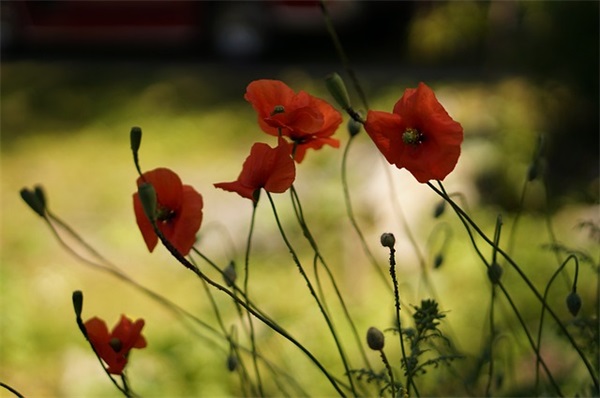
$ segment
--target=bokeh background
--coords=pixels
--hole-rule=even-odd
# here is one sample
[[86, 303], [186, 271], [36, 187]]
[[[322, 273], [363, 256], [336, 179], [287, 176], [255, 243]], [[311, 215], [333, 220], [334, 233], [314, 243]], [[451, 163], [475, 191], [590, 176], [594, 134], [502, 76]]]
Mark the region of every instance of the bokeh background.
[[[204, 196], [205, 208], [198, 248], [221, 266], [234, 259], [241, 267], [252, 204], [236, 195], [217, 190], [211, 184], [235, 179], [252, 143], [272, 141], [257, 128], [255, 113], [243, 99], [246, 84], [257, 78], [272, 78], [331, 101], [322, 78], [331, 71], [346, 75], [315, 4], [286, 2], [172, 2], [171, 9], [156, 11], [161, 2], [123, 2], [125, 8], [116, 13], [106, 12], [113, 2], [104, 2], [91, 14], [76, 1], [2, 2], [1, 147], [0, 380], [28, 396], [117, 396], [76, 327], [71, 304], [72, 290], [85, 292], [84, 319], [97, 315], [114, 325], [121, 313], [146, 319], [147, 349], [133, 353], [129, 372], [133, 388], [143, 396], [226, 396], [243, 394], [238, 377], [226, 369], [227, 342], [187, 324], [127, 284], [78, 262], [61, 249], [42, 220], [19, 199], [18, 190], [39, 183], [45, 187], [51, 209], [129, 275], [212, 324], [216, 321], [201, 283], [159, 249], [149, 254], [134, 221], [131, 202], [136, 176], [129, 149], [128, 132], [134, 124], [143, 128], [141, 168], [170, 167]], [[581, 263], [579, 291], [584, 303], [578, 320], [590, 323], [588, 340], [581, 340], [592, 359], [597, 351], [597, 311], [599, 151], [598, 2], [331, 2], [329, 10], [372, 109], [390, 110], [406, 88], [423, 81], [432, 87], [451, 116], [465, 127], [463, 153], [455, 171], [444, 182], [449, 191], [462, 193], [475, 220], [491, 236], [498, 214], [503, 215], [505, 244], [519, 208], [524, 210], [514, 238], [514, 256], [541, 291], [559, 264], [548, 246], [547, 214], [562, 248], [591, 255]], [[485, 379], [481, 376], [490, 298], [489, 282], [459, 222], [448, 212], [438, 219], [431, 217], [439, 198], [404, 171], [388, 168], [365, 133], [354, 141], [348, 160], [350, 190], [358, 220], [379, 263], [385, 268], [388, 255], [377, 243], [382, 232], [396, 233], [402, 301], [413, 304], [430, 295], [420, 278], [419, 253], [430, 268], [435, 255], [443, 249], [444, 265], [429, 272], [447, 319], [446, 331], [466, 356], [449, 370], [430, 371], [422, 389], [436, 395], [481, 395]], [[331, 266], [361, 333], [371, 325], [384, 329], [392, 325], [393, 303], [360, 247], [344, 211], [340, 173], [342, 152], [329, 147], [310, 153], [298, 169], [296, 185], [311, 228]], [[251, 262], [251, 296], [339, 375], [343, 372], [318, 311], [278, 235], [267, 201], [259, 205]], [[530, 395], [533, 358], [506, 303], [499, 300], [499, 328], [506, 337], [498, 357], [506, 380], [495, 387], [497, 395]], [[323, 397], [335, 393], [298, 350], [260, 325], [259, 348], [306, 389], [289, 393]], [[569, 394], [588, 394], [586, 372], [551, 324], [545, 334], [547, 360]], [[505, 283], [511, 287], [532, 329], [541, 309], [515, 274], [505, 266]], [[303, 262], [310, 268], [313, 256], [292, 218], [288, 194], [275, 199]], [[544, 171], [547, 185], [531, 182], [521, 205], [525, 176], [540, 135], [544, 135]], [[572, 319], [563, 303], [570, 286], [560, 277], [550, 291], [551, 302], [565, 323]], [[236, 312], [225, 296], [214, 294], [228, 326], [239, 323]], [[349, 139], [344, 127], [337, 134], [343, 148]], [[391, 345], [389, 355], [398, 361], [398, 348]], [[417, 243], [418, 252], [410, 241], [405, 224]], [[269, 394], [282, 394], [269, 381]], [[106, 25], [108, 14], [119, 20]], [[361, 103], [351, 86], [353, 102]], [[353, 348], [347, 331], [343, 339]]]

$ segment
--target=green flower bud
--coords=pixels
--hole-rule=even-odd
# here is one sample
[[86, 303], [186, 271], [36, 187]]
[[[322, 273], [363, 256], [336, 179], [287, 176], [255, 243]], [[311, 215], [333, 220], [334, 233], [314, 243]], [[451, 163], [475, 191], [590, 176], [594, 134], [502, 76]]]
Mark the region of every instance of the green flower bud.
[[446, 205], [446, 201], [443, 200], [439, 202], [434, 209], [434, 215], [433, 213], [434, 218], [438, 218], [444, 213]]
[[145, 182], [138, 187], [138, 192], [140, 200], [144, 209], [144, 211], [149, 220], [153, 223], [156, 221], [157, 199], [156, 191], [151, 183]]
[[40, 196], [37, 195], [36, 192], [30, 190], [26, 188], [22, 188], [20, 192], [22, 198], [30, 208], [40, 216], [45, 218], [45, 205], [44, 198], [40, 199]]
[[443, 255], [440, 253], [439, 253], [434, 257], [433, 266], [435, 269], [439, 268], [442, 264], [444, 259]]
[[391, 233], [383, 233], [381, 236], [380, 241], [382, 245], [382, 246], [387, 247], [391, 249], [393, 249], [395, 244], [395, 238], [393, 234]]
[[571, 291], [571, 292], [567, 297], [566, 301], [569, 312], [575, 317], [578, 313], [581, 308], [582, 304], [582, 302], [581, 298], [576, 291]]
[[498, 284], [502, 275], [503, 271], [503, 270], [499, 264], [495, 263], [491, 264], [487, 271], [488, 277], [492, 283], [493, 284]]
[[130, 142], [131, 148], [134, 153], [137, 153], [141, 145], [142, 131], [140, 127], [135, 126], [131, 128], [130, 135]]
[[40, 185], [35, 185], [34, 188], [34, 193], [37, 198], [44, 208], [45, 210], [46, 206], [46, 198], [44, 190], [42, 186]]
[[72, 300], [75, 313], [77, 318], [80, 318], [81, 316], [82, 309], [83, 305], [83, 295], [81, 291], [77, 290], [72, 293]]
[[385, 341], [384, 335], [380, 330], [374, 327], [370, 327], [367, 332], [367, 336], [366, 337], [368, 346], [373, 350], [377, 351], [381, 351], [384, 347], [384, 339]]
[[326, 77], [325, 82], [328, 90], [332, 96], [341, 108], [345, 110], [351, 108], [349, 96], [345, 85], [340, 75], [336, 73], [331, 73]]
[[228, 355], [227, 360], [227, 367], [230, 372], [231, 372], [235, 371], [238, 365], [238, 360], [236, 355], [232, 353]]
[[223, 271], [223, 275], [226, 285], [230, 287], [234, 285], [237, 278], [237, 274], [235, 269], [235, 265], [234, 261], [230, 261], [230, 262], [227, 267], [225, 267]]

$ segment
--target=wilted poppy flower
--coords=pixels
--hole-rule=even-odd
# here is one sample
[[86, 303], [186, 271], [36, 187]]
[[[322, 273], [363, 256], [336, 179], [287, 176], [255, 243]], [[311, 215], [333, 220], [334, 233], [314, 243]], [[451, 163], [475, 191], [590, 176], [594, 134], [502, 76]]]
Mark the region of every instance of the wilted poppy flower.
[[[164, 235], [182, 255], [187, 255], [195, 242], [196, 234], [200, 227], [202, 220], [203, 197], [189, 185], [183, 185], [178, 175], [166, 168], [157, 168], [144, 174], [136, 180], [139, 187], [144, 181], [153, 185], [157, 195], [156, 223], [159, 229]], [[158, 238], [152, 226], [145, 213], [137, 191], [133, 196], [134, 209], [137, 223], [149, 251], [152, 252], [158, 242]]]
[[141, 335], [141, 331], [145, 323], [143, 319], [139, 319], [133, 322], [123, 314], [120, 320], [110, 333], [105, 322], [95, 316], [84, 323], [88, 338], [97, 353], [100, 357], [108, 366], [107, 371], [112, 374], [121, 375], [128, 361], [128, 357], [129, 353], [132, 348], [144, 348], [147, 344], [145, 338]]
[[302, 90], [296, 94], [292, 89], [282, 82], [277, 80], [255, 80], [248, 85], [244, 98], [251, 103], [258, 115], [258, 122], [263, 131], [274, 136], [283, 135], [296, 144], [294, 158], [298, 163], [302, 161], [308, 148], [319, 149], [326, 144], [337, 148], [340, 144], [339, 140], [331, 137], [335, 132], [342, 121], [342, 117], [340, 113], [325, 101], [312, 96]]
[[272, 148], [268, 144], [260, 143], [256, 143], [252, 146], [250, 154], [244, 162], [241, 173], [236, 181], [214, 184], [214, 186], [231, 192], [236, 192], [241, 196], [252, 200], [256, 202], [258, 191], [262, 188], [271, 193], [282, 193], [289, 189], [295, 178], [295, 166], [291, 154], [292, 146], [280, 138], [278, 147]]
[[418, 87], [406, 89], [403, 95], [395, 105], [392, 113], [377, 111], [369, 111], [364, 127], [371, 138], [390, 164], [394, 164], [399, 168], [406, 168], [419, 182], [424, 183], [430, 180], [443, 180], [454, 168], [460, 155], [463, 132], [461, 125], [453, 120], [438, 101], [430, 88], [423, 83], [419, 83]]

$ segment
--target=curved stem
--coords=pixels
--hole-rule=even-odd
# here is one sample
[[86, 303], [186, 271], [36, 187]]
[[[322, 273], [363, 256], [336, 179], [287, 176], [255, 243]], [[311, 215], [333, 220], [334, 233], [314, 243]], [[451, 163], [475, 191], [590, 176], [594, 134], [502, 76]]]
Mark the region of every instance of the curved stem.
[[[535, 296], [546, 309], [555, 321], [558, 326], [569, 342], [576, 351], [584, 363], [594, 384], [596, 390], [598, 390], [598, 378], [594, 369], [560, 319], [552, 309], [547, 305], [542, 296], [513, 259], [505, 252], [501, 248], [497, 248], [497, 253], [501, 255], [517, 272]], [[478, 226], [445, 192], [441, 183], [440, 184], [441, 190], [437, 188], [429, 182], [426, 184], [441, 197], [448, 201], [465, 226], [470, 226], [469, 231], [472, 227], [482, 239], [492, 247], [493, 243]], [[531, 341], [532, 347], [536, 352], [536, 354], [539, 358], [539, 352], [533, 341]]]

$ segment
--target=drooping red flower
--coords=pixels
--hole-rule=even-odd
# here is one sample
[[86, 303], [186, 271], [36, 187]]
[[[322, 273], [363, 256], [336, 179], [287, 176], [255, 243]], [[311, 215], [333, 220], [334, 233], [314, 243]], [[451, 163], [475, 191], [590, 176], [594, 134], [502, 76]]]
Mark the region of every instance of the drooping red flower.
[[284, 83], [279, 80], [255, 80], [248, 85], [244, 98], [251, 103], [258, 115], [258, 123], [263, 131], [274, 136], [278, 136], [281, 130], [281, 135], [288, 138], [296, 144], [294, 160], [299, 163], [303, 160], [307, 149], [311, 148], [315, 150], [327, 145], [338, 148], [340, 144], [339, 140], [331, 137], [343, 120], [340, 113], [328, 103], [303, 91], [296, 93]]
[[108, 366], [107, 371], [112, 374], [121, 375], [127, 363], [130, 350], [134, 348], [142, 349], [148, 345], [145, 339], [140, 333], [145, 323], [143, 319], [139, 319], [133, 322], [123, 314], [119, 321], [109, 334], [106, 322], [96, 317], [94, 317], [85, 322], [84, 326], [89, 340], [100, 357]]
[[454, 168], [460, 155], [463, 138], [463, 131], [462, 126], [451, 118], [436, 98], [434, 93], [425, 83], [419, 83], [418, 87], [406, 89], [403, 95], [393, 108], [393, 113], [377, 111], [369, 111], [364, 125], [365, 129], [380, 151], [390, 164], [394, 164], [399, 168], [406, 168], [419, 182], [424, 183], [430, 180], [443, 180]]
[[256, 143], [252, 146], [250, 154], [246, 159], [243, 165], [242, 170], [237, 180], [232, 182], [217, 183], [213, 186], [232, 192], [236, 192], [241, 196], [252, 200], [256, 202], [257, 198], [257, 192], [262, 188], [271, 193], [282, 193], [290, 188], [295, 178], [295, 165], [291, 155], [292, 145], [280, 138], [278, 146], [272, 149], [268, 144], [260, 143]]
[[[183, 185], [178, 175], [167, 168], [157, 168], [144, 174], [136, 180], [139, 187], [144, 181], [153, 185], [157, 195], [156, 223], [159, 229], [164, 235], [183, 256], [187, 255], [195, 242], [196, 234], [200, 227], [202, 220], [203, 197], [189, 185]], [[158, 242], [158, 238], [152, 226], [145, 213], [137, 191], [133, 196], [134, 211], [137, 223], [149, 251], [152, 252]]]

